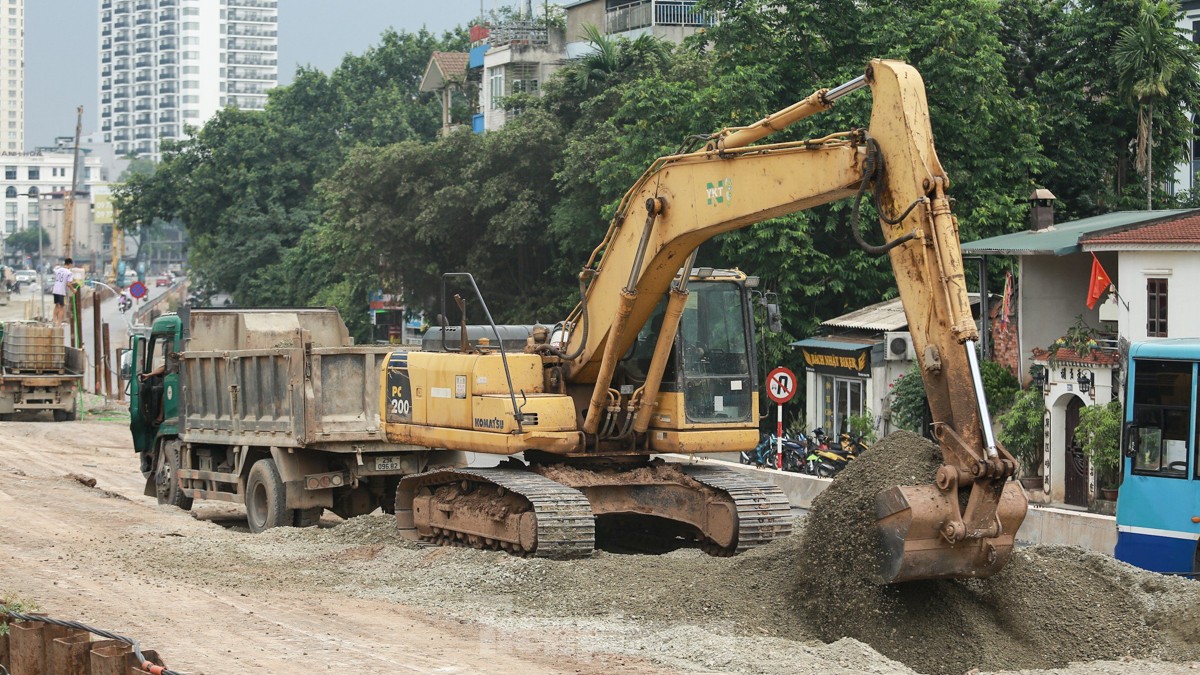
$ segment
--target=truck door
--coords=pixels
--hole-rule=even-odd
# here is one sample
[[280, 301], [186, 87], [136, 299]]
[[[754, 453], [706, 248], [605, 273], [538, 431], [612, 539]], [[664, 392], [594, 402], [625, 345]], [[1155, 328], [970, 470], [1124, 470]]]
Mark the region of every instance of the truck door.
[[147, 341], [144, 335], [133, 335], [130, 339], [130, 345], [128, 353], [131, 367], [125, 375], [130, 415], [130, 428], [134, 443], [135, 451], [139, 453], [149, 452], [153, 449], [156, 433], [155, 429], [146, 425], [140, 413], [142, 402], [140, 376], [145, 370]]

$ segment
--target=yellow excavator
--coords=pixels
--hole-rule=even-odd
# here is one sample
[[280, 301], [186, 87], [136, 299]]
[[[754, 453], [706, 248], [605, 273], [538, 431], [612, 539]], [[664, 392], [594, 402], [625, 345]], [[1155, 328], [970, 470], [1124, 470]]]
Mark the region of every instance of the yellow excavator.
[[[923, 81], [915, 69], [897, 61], [875, 60], [861, 77], [811, 96], [748, 127], [725, 129], [698, 142], [704, 145], [656, 160], [624, 197], [606, 235], [580, 274], [581, 302], [557, 326], [512, 331], [495, 326], [470, 275], [447, 275], [447, 279], [473, 291], [488, 324], [468, 326], [464, 299], [456, 294], [462, 324], [441, 327], [432, 349], [392, 353], [383, 373], [386, 436], [393, 443], [512, 456], [495, 469], [447, 468], [404, 477], [396, 492], [396, 519], [409, 537], [551, 558], [589, 554], [598, 535], [696, 540], [711, 555], [731, 555], [790, 533], [790, 512], [782, 491], [729, 470], [652, 460], [656, 453], [702, 453], [741, 450], [756, 444], [759, 415], [750, 297], [744, 273], [696, 267], [697, 247], [718, 234], [840, 199], [874, 199], [886, 243], [874, 246], [864, 241], [854, 217], [853, 236], [868, 252], [889, 255], [913, 338], [943, 460], [934, 485], [896, 486], [877, 496], [882, 581], [988, 576], [1004, 566], [1028, 505], [1013, 478], [1017, 463], [992, 435], [976, 353], [977, 331], [968, 301], [955, 216], [948, 195], [949, 182], [934, 149]], [[804, 141], [751, 145], [803, 118], [828, 109], [841, 97], [866, 86], [874, 97], [870, 126]]]

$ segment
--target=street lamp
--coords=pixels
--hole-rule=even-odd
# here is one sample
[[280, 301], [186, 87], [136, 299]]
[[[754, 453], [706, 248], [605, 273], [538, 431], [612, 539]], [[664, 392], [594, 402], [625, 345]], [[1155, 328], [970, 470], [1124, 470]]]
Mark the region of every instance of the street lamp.
[[1092, 398], [1095, 398], [1094, 389], [1094, 375], [1089, 369], [1088, 371], [1080, 370], [1077, 381], [1079, 385], [1081, 394], [1090, 394]]

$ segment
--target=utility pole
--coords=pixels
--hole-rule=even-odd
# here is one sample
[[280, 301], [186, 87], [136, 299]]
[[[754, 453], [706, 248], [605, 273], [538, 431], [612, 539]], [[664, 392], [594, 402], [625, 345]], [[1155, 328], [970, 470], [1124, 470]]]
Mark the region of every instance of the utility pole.
[[77, 107], [77, 124], [75, 133], [72, 184], [66, 200], [63, 224], [63, 257], [73, 257], [75, 202], [80, 180], [80, 144], [82, 124], [83, 105]]

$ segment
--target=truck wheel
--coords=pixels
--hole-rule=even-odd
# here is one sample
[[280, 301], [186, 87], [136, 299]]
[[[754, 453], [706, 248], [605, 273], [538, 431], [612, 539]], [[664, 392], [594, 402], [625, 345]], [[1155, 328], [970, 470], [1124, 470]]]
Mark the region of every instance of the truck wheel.
[[311, 527], [317, 525], [324, 511], [324, 507], [315, 507], [306, 509], [294, 509], [294, 526], [300, 528]]
[[274, 527], [288, 526], [293, 524], [295, 517], [291, 510], [286, 508], [285, 489], [277, 468], [271, 459], [265, 458], [257, 461], [250, 470], [247, 482], [246, 495], [246, 508], [250, 532], [257, 534]]
[[73, 408], [72, 410], [52, 410], [54, 421], [58, 422], [69, 421], [74, 421], [77, 417], [76, 412]]
[[156, 496], [159, 504], [168, 504], [184, 510], [191, 510], [193, 499], [185, 495], [180, 487], [178, 473], [181, 465], [180, 446], [179, 441], [167, 441], [159, 445], [157, 455], [154, 477]]

